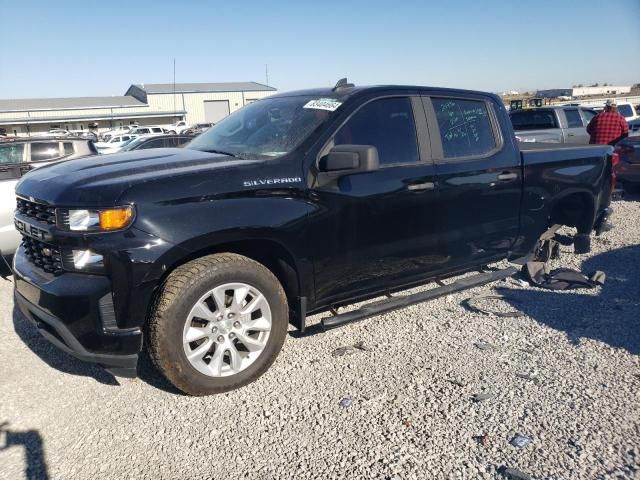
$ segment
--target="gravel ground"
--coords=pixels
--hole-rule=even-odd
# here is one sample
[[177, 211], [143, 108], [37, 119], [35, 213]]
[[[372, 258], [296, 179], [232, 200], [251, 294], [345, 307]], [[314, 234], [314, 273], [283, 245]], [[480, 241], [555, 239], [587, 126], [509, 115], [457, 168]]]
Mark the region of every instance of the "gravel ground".
[[[497, 471], [502, 467], [514, 468], [536, 479], [603, 479], [640, 478], [640, 328], [640, 261], [640, 196], [616, 203], [615, 230], [593, 240], [593, 252], [586, 256], [575, 256], [568, 246], [552, 265], [606, 271], [606, 287], [591, 291], [553, 292], [523, 286], [511, 279], [364, 321], [323, 334], [299, 338], [290, 335], [277, 362], [260, 380], [241, 390], [213, 397], [190, 398], [176, 392], [143, 362], [140, 379], [115, 381], [100, 369], [76, 360], [52, 348], [13, 310], [11, 283], [0, 281], [0, 477], [4, 479], [36, 478], [93, 479], [134, 478], [174, 479], [239, 478], [279, 479], [288, 478], [506, 478]], [[470, 312], [459, 304], [469, 296], [498, 292], [508, 297], [504, 300], [487, 300], [484, 305], [504, 312], [521, 311], [525, 316], [511, 318]], [[509, 443], [517, 433], [526, 436], [531, 442], [520, 450]], [[362, 342], [361, 347], [334, 353], [335, 349]]]

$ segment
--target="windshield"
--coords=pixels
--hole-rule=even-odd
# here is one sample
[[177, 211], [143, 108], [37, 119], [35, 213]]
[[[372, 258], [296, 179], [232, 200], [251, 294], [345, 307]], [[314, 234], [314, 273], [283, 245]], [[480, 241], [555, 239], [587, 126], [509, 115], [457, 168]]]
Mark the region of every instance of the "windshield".
[[630, 105], [622, 104], [624, 105], [618, 105], [617, 108], [618, 113], [625, 117], [633, 117], [634, 115], [633, 111]]
[[269, 98], [251, 103], [235, 112], [207, 130], [189, 144], [188, 148], [192, 149], [222, 153], [240, 157], [279, 157], [292, 151], [323, 123], [324, 123], [341, 104], [339, 100], [314, 96], [294, 96], [290, 97]]

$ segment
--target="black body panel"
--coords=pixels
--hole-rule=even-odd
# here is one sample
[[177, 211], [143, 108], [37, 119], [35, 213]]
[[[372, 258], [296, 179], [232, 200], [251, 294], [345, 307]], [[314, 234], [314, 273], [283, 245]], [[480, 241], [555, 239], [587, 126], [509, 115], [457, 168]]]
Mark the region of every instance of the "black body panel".
[[[521, 256], [529, 252], [548, 225], [556, 204], [574, 193], [588, 196], [589, 206], [577, 229], [589, 232], [599, 214], [609, 205], [610, 147], [578, 147], [519, 152], [507, 114], [496, 95], [456, 90], [414, 87], [375, 87], [295, 92], [269, 97], [274, 98], [304, 94], [339, 100], [343, 105], [289, 153], [275, 158], [240, 158], [188, 149], [158, 149], [73, 160], [37, 169], [25, 176], [16, 188], [18, 196], [54, 208], [91, 208], [133, 205], [136, 221], [126, 230], [109, 233], [64, 232], [53, 225], [36, 225], [48, 234], [47, 241], [62, 249], [87, 249], [104, 256], [105, 268], [103, 276], [66, 272], [58, 276], [38, 272], [19, 249], [15, 261], [16, 291], [23, 303], [50, 315], [70, 333], [88, 353], [107, 355], [130, 355], [139, 352], [145, 321], [154, 295], [168, 274], [177, 266], [199, 256], [218, 251], [236, 251], [249, 255], [258, 249], [263, 257], [276, 256], [289, 266], [286, 287], [292, 309], [303, 304], [309, 313], [468, 270], [497, 259]], [[410, 100], [414, 126], [418, 157], [371, 171], [321, 175], [319, 161], [330, 149], [340, 128], [369, 102], [398, 96]], [[444, 162], [438, 128], [426, 107], [431, 96], [481, 100], [490, 106], [499, 146], [484, 157]], [[112, 300], [115, 324], [106, 323], [99, 303], [106, 296]]]

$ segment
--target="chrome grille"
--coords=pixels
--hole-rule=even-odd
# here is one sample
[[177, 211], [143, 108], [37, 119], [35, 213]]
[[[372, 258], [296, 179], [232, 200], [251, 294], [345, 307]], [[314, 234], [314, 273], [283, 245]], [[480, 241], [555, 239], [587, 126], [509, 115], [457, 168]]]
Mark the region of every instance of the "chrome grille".
[[19, 197], [17, 199], [17, 211], [26, 216], [37, 220], [41, 222], [53, 225], [56, 221], [55, 207], [48, 206], [43, 204], [26, 200]]

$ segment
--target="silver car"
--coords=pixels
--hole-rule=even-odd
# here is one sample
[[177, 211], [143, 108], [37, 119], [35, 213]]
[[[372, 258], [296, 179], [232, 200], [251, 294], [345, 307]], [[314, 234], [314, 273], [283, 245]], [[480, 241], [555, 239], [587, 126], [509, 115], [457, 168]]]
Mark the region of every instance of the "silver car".
[[92, 140], [69, 137], [11, 137], [0, 139], [0, 254], [5, 256], [12, 255], [18, 246], [21, 238], [14, 227], [13, 218], [16, 203], [15, 194], [15, 187], [21, 177], [33, 169], [57, 161], [98, 154]]
[[586, 131], [586, 127], [590, 121], [597, 113], [594, 109], [576, 106], [551, 106], [511, 111], [509, 115], [517, 138], [522, 142], [558, 143], [575, 144], [588, 144], [590, 137]]

